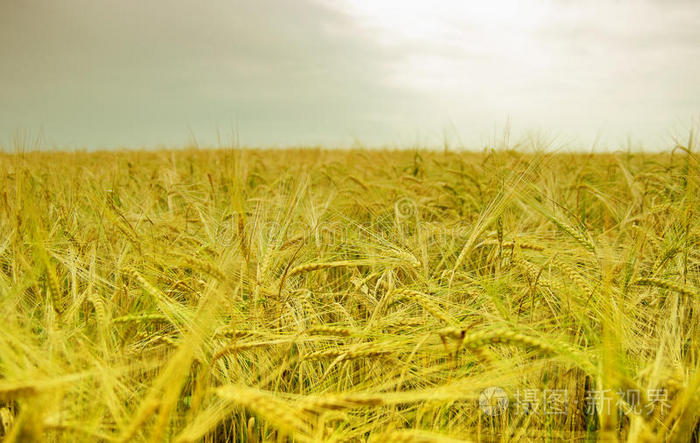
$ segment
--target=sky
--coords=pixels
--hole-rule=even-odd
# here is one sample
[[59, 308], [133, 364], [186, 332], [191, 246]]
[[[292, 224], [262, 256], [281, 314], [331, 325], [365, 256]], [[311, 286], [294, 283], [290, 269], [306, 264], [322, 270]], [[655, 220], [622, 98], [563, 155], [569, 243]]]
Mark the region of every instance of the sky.
[[0, 147], [20, 143], [48, 147], [90, 149], [244, 145], [264, 147], [306, 145], [334, 147], [361, 146], [449, 146], [471, 149], [536, 140], [551, 146], [605, 150], [631, 145], [651, 150], [671, 148], [673, 136], [684, 137], [700, 120], [700, 0], [621, 0], [496, 0], [492, 1], [328, 0], [0, 0]]

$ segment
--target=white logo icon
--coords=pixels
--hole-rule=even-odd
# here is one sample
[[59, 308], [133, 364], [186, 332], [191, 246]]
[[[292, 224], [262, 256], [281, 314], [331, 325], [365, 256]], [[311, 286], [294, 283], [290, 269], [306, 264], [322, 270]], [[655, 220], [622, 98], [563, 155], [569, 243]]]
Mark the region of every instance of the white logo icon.
[[483, 413], [490, 416], [497, 416], [503, 413], [507, 409], [509, 402], [507, 394], [501, 387], [489, 387], [482, 391], [479, 397], [479, 405]]

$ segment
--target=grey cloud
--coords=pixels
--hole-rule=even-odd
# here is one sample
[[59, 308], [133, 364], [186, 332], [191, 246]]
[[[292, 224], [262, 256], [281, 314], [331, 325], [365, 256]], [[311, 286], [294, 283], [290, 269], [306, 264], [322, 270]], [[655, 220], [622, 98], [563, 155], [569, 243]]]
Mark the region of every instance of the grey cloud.
[[[308, 143], [349, 144], [356, 137], [374, 145], [409, 140], [417, 133], [441, 136], [444, 128], [454, 126], [472, 146], [509, 116], [526, 130], [531, 125], [593, 138], [599, 129], [611, 125], [616, 136], [630, 130], [655, 143], [664, 126], [699, 110], [698, 53], [700, 6], [686, 1], [671, 7], [659, 2], [621, 3], [551, 2], [549, 19], [533, 30], [514, 22], [509, 29], [499, 29], [497, 24], [484, 25], [475, 18], [443, 11], [444, 27], [435, 38], [393, 38], [334, 3], [311, 0], [162, 1], [4, 0], [0, 4], [0, 101], [0, 140], [7, 140], [16, 128], [34, 130], [43, 127], [49, 141], [68, 146], [178, 145], [188, 140], [190, 128], [203, 143], [214, 143], [217, 129], [228, 132], [238, 124], [242, 142], [255, 145]], [[525, 31], [535, 40], [523, 41]]]

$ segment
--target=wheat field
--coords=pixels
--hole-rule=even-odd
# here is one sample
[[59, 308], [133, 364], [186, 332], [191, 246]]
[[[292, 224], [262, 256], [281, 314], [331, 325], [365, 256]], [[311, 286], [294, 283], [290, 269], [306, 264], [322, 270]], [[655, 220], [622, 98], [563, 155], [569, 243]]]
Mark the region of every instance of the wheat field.
[[698, 222], [700, 170], [696, 153], [680, 145], [659, 155], [627, 152], [600, 154], [525, 152], [503, 149], [480, 152], [298, 149], [280, 150], [243, 149], [0, 154], [0, 435], [6, 441], [290, 442], [345, 441], [449, 442], [454, 441], [698, 441], [700, 410], [700, 226]]

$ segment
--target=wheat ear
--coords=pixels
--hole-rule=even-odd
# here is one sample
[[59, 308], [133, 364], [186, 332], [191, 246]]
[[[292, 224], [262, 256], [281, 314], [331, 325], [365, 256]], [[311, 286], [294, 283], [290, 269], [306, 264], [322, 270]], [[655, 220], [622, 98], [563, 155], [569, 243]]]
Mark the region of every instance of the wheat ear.
[[206, 261], [197, 258], [191, 257], [184, 257], [184, 262], [188, 265], [222, 282], [226, 282], [226, 275], [220, 269]]
[[161, 314], [133, 314], [117, 317], [112, 320], [113, 323], [146, 322], [166, 322], [168, 321], [167, 317]]
[[349, 261], [335, 261], [331, 262], [315, 262], [298, 265], [290, 270], [287, 275], [288, 278], [298, 274], [320, 270], [339, 267], [355, 266], [359, 262]]
[[426, 295], [418, 291], [407, 289], [401, 289], [393, 292], [391, 297], [396, 299], [407, 298], [413, 299], [418, 302], [423, 309], [434, 317], [449, 325], [455, 325], [456, 323], [454, 319], [435, 303]]
[[271, 395], [255, 389], [228, 385], [220, 387], [215, 390], [216, 395], [224, 399], [244, 407], [258, 414], [279, 430], [286, 433], [291, 436], [298, 436], [305, 440], [303, 434], [310, 435], [310, 429], [306, 422], [288, 405], [288, 403], [278, 399]]
[[[500, 343], [517, 345], [534, 349], [541, 354], [548, 355], [573, 355], [580, 357], [578, 351], [571, 345], [564, 343], [554, 343], [507, 329], [498, 329], [467, 334], [466, 330], [457, 328], [445, 328], [436, 332], [442, 337], [448, 337], [458, 341], [458, 349], [462, 347], [469, 349], [477, 349], [487, 345]], [[577, 359], [577, 363], [583, 367], [586, 371], [593, 372], [594, 370], [593, 366], [584, 360]]]
[[320, 335], [341, 336], [346, 337], [352, 335], [353, 333], [352, 329], [344, 327], [330, 326], [323, 325], [312, 327], [306, 330], [306, 333], [310, 335]]
[[379, 434], [370, 438], [369, 442], [372, 443], [388, 442], [399, 443], [466, 443], [466, 440], [458, 440], [439, 434], [418, 430], [397, 430]]
[[572, 226], [558, 220], [552, 217], [552, 222], [569, 235], [580, 244], [590, 252], [595, 255], [596, 251], [595, 245], [580, 231]]
[[390, 354], [394, 352], [394, 351], [387, 349], [387, 346], [380, 346], [374, 343], [363, 343], [347, 348], [332, 348], [307, 354], [302, 358], [303, 360], [312, 361], [334, 358], [340, 361], [364, 358], [376, 357]]
[[698, 294], [689, 288], [673, 282], [666, 280], [655, 278], [642, 278], [635, 281], [635, 285], [651, 286], [671, 290], [686, 296], [698, 296]]
[[306, 397], [299, 402], [299, 406], [306, 410], [317, 412], [320, 410], [340, 410], [364, 407], [374, 407], [382, 405], [384, 402], [380, 395], [348, 394], [330, 394], [332, 395], [312, 396]]

